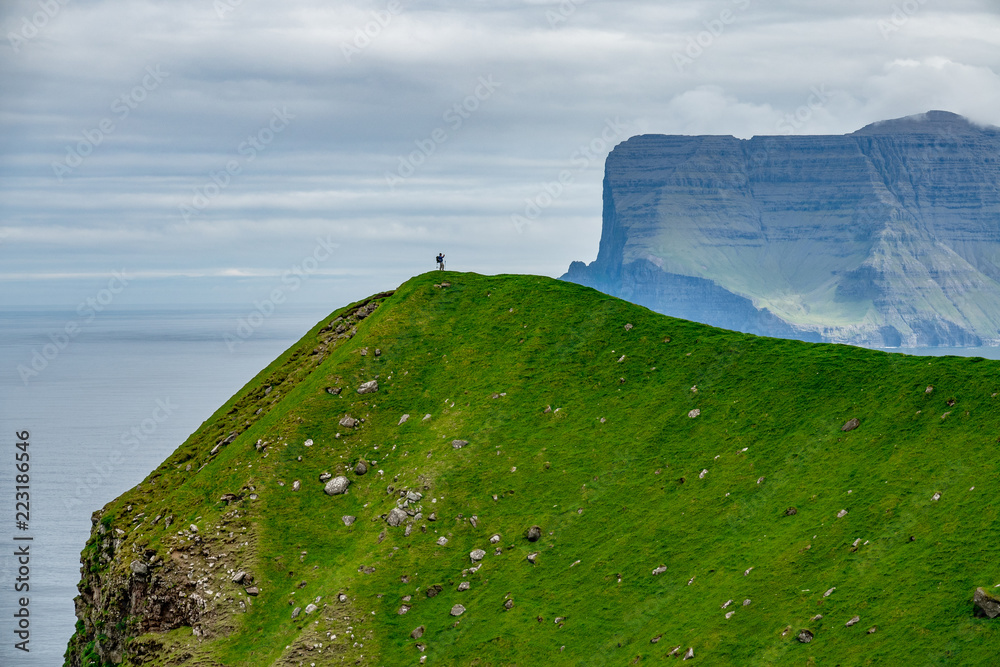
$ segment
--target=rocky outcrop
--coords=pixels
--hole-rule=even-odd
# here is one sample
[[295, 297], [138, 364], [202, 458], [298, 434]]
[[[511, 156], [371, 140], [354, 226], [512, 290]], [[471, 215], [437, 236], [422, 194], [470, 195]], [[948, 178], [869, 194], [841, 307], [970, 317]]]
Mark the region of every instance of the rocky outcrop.
[[983, 588], [979, 588], [975, 591], [974, 598], [975, 615], [981, 617], [992, 619], [1000, 617], [1000, 596], [994, 595], [988, 592]]
[[763, 335], [887, 347], [1000, 345], [1000, 162], [1000, 129], [977, 126], [956, 114], [934, 111], [917, 116], [876, 123], [846, 136], [758, 137], [746, 140], [720, 136], [637, 136], [616, 147], [607, 159], [602, 236], [597, 260], [588, 265], [575, 261], [562, 279], [587, 285], [669, 315]]

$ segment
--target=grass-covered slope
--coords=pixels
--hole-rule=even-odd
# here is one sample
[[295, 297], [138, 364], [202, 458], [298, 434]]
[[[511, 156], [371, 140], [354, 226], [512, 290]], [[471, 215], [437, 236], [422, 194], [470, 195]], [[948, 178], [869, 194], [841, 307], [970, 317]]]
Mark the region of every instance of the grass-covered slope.
[[[757, 338], [669, 318], [577, 285], [536, 277], [436, 273], [416, 277], [391, 294], [344, 309], [324, 321], [227, 403], [143, 483], [97, 513], [93, 537], [84, 552], [78, 631], [69, 648], [69, 664], [303, 665], [444, 665], [657, 665], [666, 655], [694, 650], [695, 661], [719, 665], [996, 664], [1000, 621], [973, 617], [973, 592], [1000, 584], [998, 478], [1000, 364], [976, 359], [907, 357], [853, 348]], [[352, 480], [346, 495], [325, 495], [323, 472]], [[392, 528], [383, 517], [405, 501], [412, 492], [404, 524]], [[377, 393], [357, 394], [360, 384], [377, 379]], [[487, 552], [476, 572], [469, 554], [477, 548]], [[542, 538], [530, 543], [524, 533], [537, 524]], [[804, 628], [815, 634], [810, 644], [795, 639]], [[340, 424], [347, 415], [362, 421], [354, 428]]]

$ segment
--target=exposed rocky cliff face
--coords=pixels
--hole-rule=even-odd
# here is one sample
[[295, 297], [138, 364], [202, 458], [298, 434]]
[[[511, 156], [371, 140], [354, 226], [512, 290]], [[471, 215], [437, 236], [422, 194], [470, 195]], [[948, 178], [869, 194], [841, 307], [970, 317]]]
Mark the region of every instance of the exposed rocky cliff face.
[[918, 116], [876, 123], [846, 136], [757, 137], [747, 140], [721, 136], [637, 136], [618, 146], [607, 159], [602, 240], [597, 260], [589, 265], [575, 261], [564, 278], [637, 302], [660, 312], [727, 328], [766, 335], [889, 347], [1000, 345], [1000, 128], [978, 126], [955, 114], [934, 110]]

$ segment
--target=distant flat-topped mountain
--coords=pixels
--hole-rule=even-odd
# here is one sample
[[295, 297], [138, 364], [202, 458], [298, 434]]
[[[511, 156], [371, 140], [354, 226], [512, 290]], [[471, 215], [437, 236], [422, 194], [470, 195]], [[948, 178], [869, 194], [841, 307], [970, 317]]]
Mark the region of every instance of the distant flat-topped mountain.
[[588, 265], [574, 261], [564, 279], [593, 287], [670, 315], [757, 334], [885, 347], [1000, 345], [1000, 128], [979, 126], [951, 112], [931, 111], [925, 114], [874, 123], [845, 136], [766, 136], [743, 140], [730, 136], [637, 136], [616, 147], [605, 164], [603, 233], [597, 260]]

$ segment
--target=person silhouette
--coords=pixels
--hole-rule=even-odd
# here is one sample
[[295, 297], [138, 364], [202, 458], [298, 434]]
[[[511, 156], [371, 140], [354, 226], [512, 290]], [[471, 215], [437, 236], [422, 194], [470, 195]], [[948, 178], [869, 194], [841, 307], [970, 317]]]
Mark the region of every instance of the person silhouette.
[[438, 270], [442, 270], [443, 271], [445, 267], [444, 262], [445, 255], [443, 253], [439, 253], [437, 257], [436, 256], [436, 261], [438, 266]]

